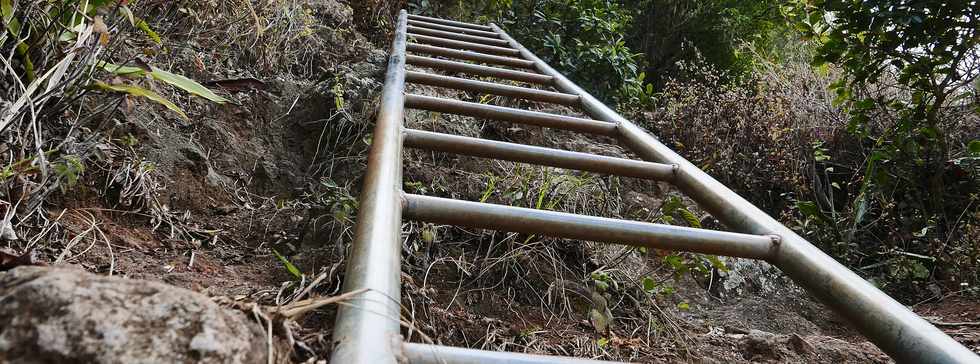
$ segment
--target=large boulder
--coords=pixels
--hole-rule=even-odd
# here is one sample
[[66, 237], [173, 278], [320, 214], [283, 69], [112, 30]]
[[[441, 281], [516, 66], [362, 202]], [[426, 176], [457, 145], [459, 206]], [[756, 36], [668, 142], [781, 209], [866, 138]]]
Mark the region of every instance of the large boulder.
[[67, 268], [24, 266], [0, 274], [0, 362], [33, 363], [60, 363], [75, 362], [98, 363], [259, 363], [267, 360], [265, 340], [262, 331], [243, 314], [217, 305], [204, 295], [161, 283], [95, 275], [80, 270]]

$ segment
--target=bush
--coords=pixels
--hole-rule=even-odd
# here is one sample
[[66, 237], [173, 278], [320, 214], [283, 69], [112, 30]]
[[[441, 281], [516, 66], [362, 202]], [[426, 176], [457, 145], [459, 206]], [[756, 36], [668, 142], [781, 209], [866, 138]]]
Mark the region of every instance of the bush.
[[[864, 179], [880, 177], [867, 175], [866, 160], [876, 150], [876, 144], [848, 132], [848, 113], [835, 103], [836, 95], [828, 87], [840, 73], [831, 67], [815, 68], [797, 60], [783, 64], [760, 62], [742, 85], [723, 83], [724, 75], [704, 63], [684, 63], [678, 68], [683, 72], [666, 82], [665, 92], [658, 94], [655, 108], [645, 116], [647, 126], [670, 146], [699, 166], [849, 266], [894, 294], [905, 297], [919, 296], [931, 291], [922, 289], [934, 281], [953, 289], [979, 285], [980, 251], [974, 243], [978, 236], [977, 168], [963, 168], [956, 186], [961, 205], [955, 231], [939, 235], [934, 228], [917, 224], [915, 217], [905, 213], [910, 207], [910, 195], [878, 192], [864, 203]], [[952, 144], [962, 145], [976, 137], [978, 121], [976, 114], [957, 112], [944, 116], [952, 132], [947, 135]], [[894, 115], [882, 113], [876, 120], [884, 128], [899, 122]]]
[[[129, 7], [126, 3], [106, 0], [28, 1], [0, 0], [0, 98], [0, 154], [4, 161], [0, 166], [0, 231], [4, 240], [15, 240], [26, 232], [41, 233], [30, 240], [39, 241], [52, 225], [44, 205], [50, 198], [75, 187], [88, 174], [97, 174], [110, 183], [123, 183], [121, 200], [133, 200], [133, 209], [146, 208], [159, 218], [169, 214], [156, 202], [147, 186], [153, 185], [152, 166], [141, 161], [132, 148], [136, 141], [132, 135], [120, 135], [120, 111], [132, 110], [138, 101], [152, 101], [171, 110], [170, 114], [185, 122], [190, 118], [180, 107], [156, 91], [166, 85], [220, 104], [227, 101], [195, 81], [153, 66], [141, 57], [161, 52], [161, 38], [143, 18], [145, 7]], [[88, 195], [79, 191], [78, 200]]]
[[546, 0], [526, 3], [509, 0], [493, 0], [479, 3], [443, 2], [432, 0], [416, 0], [410, 2], [409, 7], [413, 12], [475, 21], [481, 23], [495, 22], [505, 29], [508, 33], [545, 61], [571, 79], [582, 85], [597, 97], [613, 104], [625, 104], [631, 102], [648, 101], [652, 90], [645, 87], [642, 65], [642, 56], [630, 48], [626, 41], [627, 33], [634, 27], [635, 7], [631, 2], [599, 0]]
[[[979, 149], [976, 81], [980, 75], [980, 36], [980, 9], [969, 2], [940, 2], [913, 0], [864, 2], [812, 0], [791, 1], [784, 10], [796, 24], [818, 46], [812, 61], [817, 65], [833, 62], [843, 72], [831, 86], [844, 109], [848, 112], [847, 130], [859, 140], [865, 157], [847, 216], [838, 219], [821, 217], [821, 221], [837, 221], [839, 250], [864, 254], [870, 248], [859, 245], [859, 241], [880, 238], [883, 242], [874, 253], [889, 259], [868, 266], [890, 268], [888, 276], [898, 282], [927, 279], [933, 273], [944, 279], [954, 279], [960, 274], [940, 260], [950, 247], [966, 236], [973, 219], [970, 213], [975, 208], [978, 189], [976, 167], [980, 154], [970, 150], [973, 144]], [[827, 214], [826, 206], [815, 205], [814, 214]]]

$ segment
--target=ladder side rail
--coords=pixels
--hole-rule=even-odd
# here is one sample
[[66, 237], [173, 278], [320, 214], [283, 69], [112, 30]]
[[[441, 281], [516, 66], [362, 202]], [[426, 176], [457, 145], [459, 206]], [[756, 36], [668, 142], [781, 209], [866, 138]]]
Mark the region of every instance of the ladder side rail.
[[354, 237], [349, 254], [344, 282], [344, 292], [368, 289], [339, 307], [333, 333], [334, 348], [331, 357], [331, 363], [372, 363], [395, 364], [401, 356], [402, 340], [400, 332], [401, 241], [400, 237], [402, 220], [400, 198], [402, 179], [402, 139], [400, 129], [404, 118], [405, 59], [407, 38], [406, 34], [407, 12], [402, 10], [398, 19], [371, 147], [368, 156], [368, 163], [359, 197], [359, 208]]
[[919, 363], [979, 363], [980, 357], [898, 302], [777, 221], [670, 149], [639, 127], [627, 120], [566, 78], [534, 55], [495, 24], [491, 24], [492, 28], [515, 48], [520, 50], [524, 58], [534, 61], [539, 72], [555, 77], [556, 89], [581, 96], [582, 105], [592, 117], [617, 124], [621, 135], [621, 141], [644, 159], [660, 163], [677, 164], [679, 168], [676, 185], [715, 217], [732, 229], [753, 234], [773, 234], [779, 236], [781, 243], [773, 256], [768, 261], [778, 267], [797, 283], [849, 321], [871, 341], [898, 362]]

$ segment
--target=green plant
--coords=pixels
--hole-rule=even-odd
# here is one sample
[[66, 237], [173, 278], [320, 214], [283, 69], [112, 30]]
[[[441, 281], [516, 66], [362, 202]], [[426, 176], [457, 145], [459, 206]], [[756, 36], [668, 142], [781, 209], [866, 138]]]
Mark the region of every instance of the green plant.
[[285, 269], [292, 275], [294, 279], [299, 280], [303, 278], [303, 273], [291, 262], [277, 251], [274, 248], [272, 251], [276, 257], [282, 264]]
[[166, 98], [154, 92], [140, 86], [129, 84], [110, 84], [100, 81], [95, 81], [90, 88], [106, 91], [124, 93], [133, 96], [142, 97], [160, 104], [174, 112], [182, 119], [189, 120], [189, 118], [181, 108]]
[[[628, 43], [636, 50], [643, 53], [646, 63], [644, 71], [650, 76], [648, 80], [663, 88], [666, 79], [680, 75], [684, 63], [701, 60], [715, 68], [724, 71], [726, 81], [738, 81], [751, 72], [754, 65], [763, 58], [778, 59], [781, 51], [779, 42], [787, 27], [776, 6], [778, 2], [751, 0], [716, 0], [696, 1], [674, 0], [631, 1], [638, 10], [634, 26], [629, 32]], [[746, 45], [766, 51], [760, 54], [745, 51]]]
[[591, 274], [591, 279], [596, 291], [602, 293], [606, 292], [610, 290], [618, 290], [619, 286], [618, 282], [611, 277], [607, 272], [600, 271], [596, 271]]
[[[674, 269], [675, 275], [681, 275], [692, 271], [704, 274], [710, 274], [710, 268], [726, 271], [728, 270], [724, 263], [717, 256], [691, 253], [672, 253], [664, 256], [664, 262]], [[702, 228], [700, 219], [684, 205], [683, 201], [678, 196], [669, 196], [660, 208], [661, 213], [660, 221], [667, 224], [675, 224], [677, 216], [689, 226], [696, 228]]]
[[352, 217], [356, 214], [357, 204], [357, 199], [350, 195], [349, 190], [336, 184], [334, 181], [326, 177], [322, 177], [320, 180], [321, 191], [317, 193], [316, 200], [330, 211], [333, 218], [337, 221], [351, 223]]
[[487, 2], [480, 11], [481, 14], [491, 14], [491, 20], [502, 24], [513, 34], [522, 34], [521, 42], [569, 77], [595, 91], [598, 97], [611, 101], [635, 100], [646, 94], [643, 84], [644, 76], [639, 72], [641, 57], [629, 47], [626, 41], [626, 34], [632, 25], [636, 14], [633, 6], [627, 2], [599, 0], [551, 0], [537, 1], [530, 5], [505, 0]]
[[[22, 68], [22, 76], [28, 84], [24, 97], [20, 98], [14, 106], [14, 110], [21, 109], [28, 98], [42, 87], [42, 82], [46, 82], [46, 91], [51, 91], [58, 82], [72, 73], [66, 72], [73, 66], [84, 72], [73, 80], [80, 84], [87, 84], [86, 88], [143, 97], [163, 105], [176, 113], [183, 119], [188, 119], [185, 113], [172, 102], [162, 96], [139, 85], [135, 82], [123, 83], [115, 81], [107, 82], [93, 80], [94, 76], [86, 66], [89, 61], [99, 68], [118, 76], [142, 78], [149, 74], [153, 78], [217, 103], [228, 102], [210, 90], [188, 78], [147, 65], [140, 67], [124, 67], [109, 64], [96, 58], [101, 52], [93, 52], [87, 56], [87, 61], [79, 59], [78, 52], [70, 51], [51, 67], [46, 67], [49, 61], [42, 62], [45, 73], [38, 77], [36, 61], [30, 57], [37, 55], [39, 50], [47, 50], [45, 58], [57, 54], [54, 49], [84, 47], [88, 37], [95, 35], [98, 47], [109, 48], [112, 42], [111, 29], [106, 23], [108, 16], [122, 17], [127, 20], [131, 27], [139, 29], [155, 42], [160, 43], [160, 37], [145, 21], [136, 17], [130, 7], [131, 3], [106, 0], [78, 0], [29, 4], [14, 3], [10, 0], [0, 0], [0, 13], [5, 31], [0, 39], [7, 44], [7, 36], [13, 37]], [[8, 118], [0, 121], [0, 131], [10, 123], [9, 118], [19, 114], [12, 111]], [[70, 84], [64, 88], [69, 92], [82, 92], [72, 89]]]
[[[954, 277], [957, 273], [935, 262], [959, 243], [971, 244], [962, 227], [973, 224], [966, 213], [973, 201], [963, 197], [978, 191], [977, 172], [969, 167], [971, 136], [961, 134], [962, 117], [952, 110], [975, 107], [977, 91], [974, 84], [980, 74], [977, 63], [980, 40], [980, 8], [972, 1], [941, 2], [925, 0], [899, 0], [868, 2], [809, 0], [796, 0], [784, 7], [783, 12], [796, 23], [797, 28], [818, 45], [813, 61], [815, 65], [836, 64], [843, 74], [830, 87], [837, 101], [847, 112], [847, 130], [867, 149], [845, 217], [837, 217], [839, 209], [824, 213], [830, 206], [825, 203], [798, 203], [799, 209], [809, 220], [835, 228], [834, 250], [838, 257], [863, 261], [860, 266], [879, 268], [877, 275], [900, 285], [923, 281], [934, 273]], [[926, 259], [909, 259], [920, 255]]]
[[[229, 102], [226, 98], [220, 96], [204, 86], [184, 76], [176, 74], [151, 66], [147, 69], [142, 68], [116, 65], [105, 62], [99, 62], [98, 66], [102, 69], [115, 75], [135, 79], [144, 79], [148, 76], [154, 80], [168, 84], [189, 93], [203, 98], [215, 103], [222, 104]], [[127, 93], [134, 96], [143, 97], [160, 104], [175, 112], [185, 120], [189, 119], [183, 111], [172, 102], [160, 95], [135, 84], [107, 84], [101, 81], [96, 81], [93, 86], [102, 90]]]
[[496, 184], [499, 179], [498, 177], [488, 172], [487, 177], [487, 185], [479, 200], [481, 202], [486, 202], [487, 200], [495, 191]]
[[65, 180], [68, 186], [74, 186], [85, 169], [84, 165], [79, 157], [72, 155], [64, 155], [60, 163], [53, 163], [53, 169], [59, 178]]

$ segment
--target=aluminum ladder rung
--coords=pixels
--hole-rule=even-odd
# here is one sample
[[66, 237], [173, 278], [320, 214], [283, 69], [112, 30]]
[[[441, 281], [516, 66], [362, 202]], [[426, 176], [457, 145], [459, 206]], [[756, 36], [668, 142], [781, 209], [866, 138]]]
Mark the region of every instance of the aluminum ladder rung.
[[458, 33], [484, 37], [494, 39], [501, 39], [498, 33], [490, 31], [484, 31], [450, 26], [428, 22], [409, 19], [407, 24], [412, 26]]
[[464, 50], [470, 50], [490, 54], [504, 56], [520, 56], [520, 52], [515, 49], [474, 43], [424, 35], [412, 33], [408, 33], [409, 39], [421, 43], [438, 46]]
[[484, 363], [533, 364], [622, 364], [619, 362], [614, 362], [571, 357], [565, 357], [507, 352], [491, 351], [435, 345], [412, 343], [404, 343], [403, 351], [409, 364], [461, 364]]
[[605, 136], [617, 136], [618, 132], [616, 124], [607, 122], [541, 112], [450, 99], [412, 94], [407, 94], [405, 100], [405, 106], [409, 108], [437, 112], [524, 124]]
[[615, 219], [501, 205], [410, 194], [404, 194], [403, 217], [420, 221], [476, 228], [534, 234], [577, 240], [622, 244], [650, 248], [757, 259], [770, 258], [778, 245], [778, 240], [772, 236], [746, 234]]
[[440, 70], [458, 72], [481, 76], [485, 76], [517, 81], [548, 85], [552, 83], [553, 77], [535, 73], [485, 66], [475, 64], [411, 55], [407, 55], [406, 60], [407, 64], [418, 66], [427, 67]]
[[525, 163], [628, 177], [665, 181], [671, 181], [674, 176], [674, 166], [670, 165], [570, 151], [476, 138], [439, 133], [413, 129], [403, 130], [404, 146], [408, 147], [455, 154]]
[[408, 43], [406, 47], [407, 51], [445, 57], [474, 61], [488, 64], [492, 64], [508, 66], [529, 69], [534, 69], [534, 62], [519, 58], [500, 56], [475, 52], [415, 43]]
[[473, 29], [476, 30], [487, 31], [489, 32], [494, 30], [489, 26], [469, 23], [439, 18], [425, 16], [419, 15], [409, 15], [408, 18], [410, 20], [415, 20], [422, 21], [456, 27]]
[[492, 46], [505, 47], [505, 48], [509, 47], [509, 43], [503, 39], [469, 35], [464, 34], [421, 27], [411, 26], [406, 27], [409, 34], [417, 34], [467, 42], [478, 43]]
[[504, 96], [571, 106], [579, 104], [579, 96], [575, 95], [535, 89], [467, 79], [412, 71], [406, 71], [406, 81], [411, 83], [450, 88], [460, 90]]

